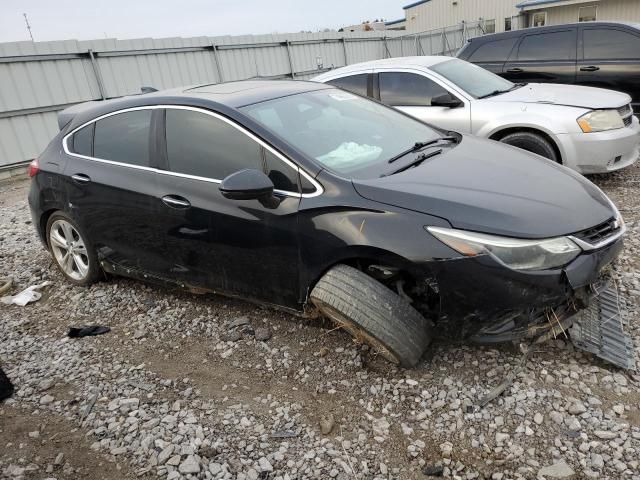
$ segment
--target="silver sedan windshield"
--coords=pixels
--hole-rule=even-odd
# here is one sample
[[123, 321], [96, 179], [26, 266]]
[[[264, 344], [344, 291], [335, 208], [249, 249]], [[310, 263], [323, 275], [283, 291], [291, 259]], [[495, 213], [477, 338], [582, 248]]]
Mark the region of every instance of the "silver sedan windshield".
[[452, 59], [435, 65], [429, 68], [448, 80], [474, 97], [479, 98], [494, 94], [508, 91], [515, 86], [513, 83], [483, 68], [471, 63], [457, 59]]

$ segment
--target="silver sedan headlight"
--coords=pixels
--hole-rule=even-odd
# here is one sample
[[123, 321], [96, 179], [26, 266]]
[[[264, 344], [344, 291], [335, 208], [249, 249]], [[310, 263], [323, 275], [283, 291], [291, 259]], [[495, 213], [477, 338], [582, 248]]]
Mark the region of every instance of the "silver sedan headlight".
[[429, 232], [444, 243], [465, 256], [474, 256], [482, 254], [489, 254], [510, 268], [517, 270], [544, 270], [564, 266], [581, 253], [581, 248], [567, 237], [558, 237], [538, 240], [518, 239], [491, 235], [461, 230], [437, 227], [425, 227]]
[[584, 133], [598, 132], [603, 131], [623, 128], [624, 124], [623, 120], [617, 110], [594, 110], [583, 115], [576, 120]]

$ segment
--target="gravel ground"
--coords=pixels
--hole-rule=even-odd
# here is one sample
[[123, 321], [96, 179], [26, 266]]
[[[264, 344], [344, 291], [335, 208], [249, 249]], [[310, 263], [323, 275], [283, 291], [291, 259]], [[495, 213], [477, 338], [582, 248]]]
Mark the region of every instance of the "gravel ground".
[[[70, 479], [85, 478], [298, 479], [424, 479], [432, 475], [453, 478], [640, 478], [640, 377], [612, 367], [558, 339], [538, 347], [506, 393], [482, 409], [473, 406], [519, 364], [521, 354], [512, 346], [485, 347], [438, 343], [415, 370], [397, 369], [354, 343], [347, 334], [319, 321], [304, 321], [273, 310], [217, 296], [185, 294], [117, 277], [85, 289], [65, 283], [39, 242], [30, 221], [26, 197], [28, 181], [0, 184], [0, 276], [13, 276], [19, 289], [50, 279], [41, 301], [24, 307], [0, 305], [0, 359], [17, 388], [14, 397], [0, 405], [0, 478]], [[640, 168], [639, 164], [621, 173], [593, 178], [621, 208], [629, 227], [626, 248], [614, 272], [636, 347], [640, 348], [639, 298], [640, 294]], [[104, 336], [70, 340], [65, 335], [68, 325], [108, 324], [113, 330]]]

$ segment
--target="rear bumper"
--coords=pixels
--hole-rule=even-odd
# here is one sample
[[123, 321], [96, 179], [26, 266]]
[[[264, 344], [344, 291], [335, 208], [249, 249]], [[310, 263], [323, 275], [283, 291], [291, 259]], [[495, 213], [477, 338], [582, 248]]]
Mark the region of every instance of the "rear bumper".
[[634, 115], [631, 126], [605, 132], [558, 134], [556, 138], [563, 152], [563, 158], [565, 166], [572, 168], [584, 174], [611, 172], [633, 164], [640, 157], [640, 123]]

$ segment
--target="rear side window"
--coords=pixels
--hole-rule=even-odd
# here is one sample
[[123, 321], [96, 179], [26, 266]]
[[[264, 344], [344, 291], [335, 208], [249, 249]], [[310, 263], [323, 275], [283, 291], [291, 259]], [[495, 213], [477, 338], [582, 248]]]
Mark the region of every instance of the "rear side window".
[[430, 79], [418, 74], [403, 72], [384, 72], [379, 74], [379, 84], [381, 101], [389, 105], [396, 106], [431, 106], [431, 98], [448, 93], [445, 89]]
[[528, 35], [523, 38], [518, 50], [518, 61], [551, 60], [571, 60], [575, 59], [576, 53], [576, 42], [575, 31], [569, 30], [568, 31], [556, 32], [532, 35]]
[[328, 81], [327, 83], [363, 96], [367, 96], [368, 74], [359, 74], [357, 75], [348, 76]]
[[511, 51], [517, 40], [517, 37], [500, 40], [492, 41], [483, 44], [470, 56], [469, 61], [472, 62], [503, 62], [507, 60]]
[[597, 28], [595, 29], [584, 29], [583, 34], [584, 56], [585, 60], [600, 59], [640, 59], [640, 37], [623, 31], [614, 29]]
[[152, 111], [148, 109], [126, 112], [110, 116], [95, 122], [93, 157], [115, 161], [132, 165], [149, 166], [149, 158], [150, 126]]
[[77, 154], [87, 156], [92, 156], [93, 154], [92, 150], [93, 146], [93, 137], [94, 123], [84, 127], [73, 134], [72, 151]]
[[201, 112], [176, 109], [166, 109], [166, 141], [169, 169], [174, 172], [221, 180], [231, 174], [243, 169], [254, 169], [263, 170], [263, 160], [259, 144], [249, 137], [223, 120]]

